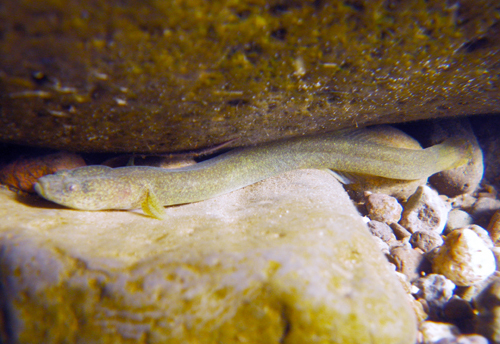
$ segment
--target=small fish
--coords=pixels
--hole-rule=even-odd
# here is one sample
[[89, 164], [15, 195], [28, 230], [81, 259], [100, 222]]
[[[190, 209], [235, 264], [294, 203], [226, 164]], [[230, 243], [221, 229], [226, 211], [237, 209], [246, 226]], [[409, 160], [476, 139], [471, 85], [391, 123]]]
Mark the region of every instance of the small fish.
[[167, 170], [161, 168], [142, 166], [134, 166], [114, 168], [103, 166], [88, 166], [41, 177], [35, 187], [37, 193], [48, 200], [71, 208], [84, 210], [125, 209], [142, 208], [145, 214], [161, 219], [164, 211], [163, 206], [196, 202], [222, 195], [276, 175], [296, 169], [330, 169], [336, 171], [372, 175], [391, 179], [412, 180], [427, 177], [435, 173], [460, 166], [468, 162], [471, 156], [471, 149], [467, 141], [460, 138], [452, 138], [426, 149], [418, 150], [392, 147], [375, 142], [369, 138], [374, 132], [362, 129], [357, 131], [348, 130], [312, 136], [307, 136], [272, 142], [250, 147], [235, 149], [216, 157], [191, 166]]

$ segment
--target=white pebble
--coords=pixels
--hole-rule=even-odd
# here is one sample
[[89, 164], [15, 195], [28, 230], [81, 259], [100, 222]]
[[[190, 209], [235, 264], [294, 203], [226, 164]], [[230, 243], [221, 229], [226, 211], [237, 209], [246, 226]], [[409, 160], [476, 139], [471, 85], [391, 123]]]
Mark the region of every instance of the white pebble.
[[475, 232], [470, 229], [465, 228], [452, 231], [446, 238], [445, 243], [438, 250], [433, 260], [432, 264], [433, 272], [442, 274], [453, 282], [458, 286], [469, 286], [482, 281], [495, 272], [496, 268], [496, 262], [492, 251], [488, 248], [486, 244]]
[[451, 324], [446, 323], [442, 323], [430, 321], [425, 321], [420, 324], [419, 328], [423, 336], [423, 344], [432, 344], [436, 343], [441, 340], [446, 339], [453, 339], [460, 335], [460, 333], [457, 327]]

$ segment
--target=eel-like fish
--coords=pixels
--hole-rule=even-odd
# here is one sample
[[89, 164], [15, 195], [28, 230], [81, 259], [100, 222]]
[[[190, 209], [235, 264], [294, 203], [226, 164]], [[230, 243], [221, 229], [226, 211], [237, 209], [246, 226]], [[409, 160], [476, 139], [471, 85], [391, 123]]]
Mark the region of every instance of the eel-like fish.
[[37, 193], [48, 200], [72, 208], [83, 210], [128, 209], [142, 208], [144, 213], [160, 219], [164, 211], [163, 206], [196, 202], [222, 195], [284, 172], [297, 169], [329, 169], [346, 173], [366, 174], [393, 179], [410, 180], [424, 178], [441, 171], [454, 168], [467, 163], [471, 156], [471, 148], [466, 140], [459, 138], [451, 138], [441, 143], [425, 149], [419, 150], [392, 147], [371, 142], [369, 130], [342, 131], [312, 136], [307, 136], [272, 142], [255, 146], [236, 149], [191, 166], [168, 170], [154, 167], [136, 166], [113, 168], [102, 166], [88, 166], [41, 177], [35, 187]]

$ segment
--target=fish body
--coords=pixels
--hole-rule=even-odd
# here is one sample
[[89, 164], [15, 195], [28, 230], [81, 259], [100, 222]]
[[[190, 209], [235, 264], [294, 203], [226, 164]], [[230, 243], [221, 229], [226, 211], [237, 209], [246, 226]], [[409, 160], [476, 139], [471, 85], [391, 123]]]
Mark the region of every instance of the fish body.
[[281, 173], [297, 169], [329, 169], [342, 172], [364, 174], [393, 179], [412, 180], [427, 177], [435, 173], [460, 166], [466, 163], [470, 157], [470, 148], [465, 140], [454, 138], [449, 139], [440, 144], [420, 150], [397, 148], [379, 144], [370, 140], [368, 131], [344, 131], [313, 136], [306, 136], [244, 148], [236, 149], [191, 166], [166, 170], [161, 168], [142, 166], [133, 166], [114, 168], [103, 166], [88, 166], [45, 176], [39, 179], [34, 188], [42, 197], [59, 204], [72, 208], [84, 210], [125, 209], [142, 208], [144, 212], [154, 217], [161, 218], [164, 206], [201, 201], [233, 191]]

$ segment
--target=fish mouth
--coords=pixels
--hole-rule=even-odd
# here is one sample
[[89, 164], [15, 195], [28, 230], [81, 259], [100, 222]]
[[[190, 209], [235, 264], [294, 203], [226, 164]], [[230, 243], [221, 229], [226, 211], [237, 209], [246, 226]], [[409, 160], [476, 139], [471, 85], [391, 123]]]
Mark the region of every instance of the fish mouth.
[[41, 196], [45, 198], [44, 190], [43, 186], [42, 186], [40, 181], [38, 181], [34, 186], [34, 190]]
[[39, 178], [34, 186], [34, 190], [42, 197], [48, 200], [51, 200], [50, 193], [50, 181], [43, 177]]

